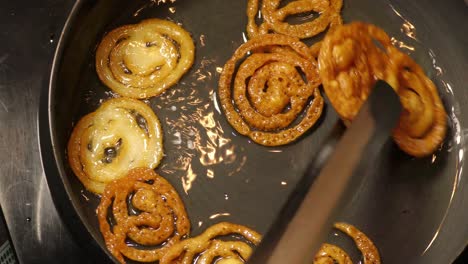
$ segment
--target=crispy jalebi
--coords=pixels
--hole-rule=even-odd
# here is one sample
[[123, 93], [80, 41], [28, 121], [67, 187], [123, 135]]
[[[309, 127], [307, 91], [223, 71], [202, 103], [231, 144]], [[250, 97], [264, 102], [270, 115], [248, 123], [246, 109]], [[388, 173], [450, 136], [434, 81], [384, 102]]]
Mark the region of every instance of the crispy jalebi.
[[[181, 241], [170, 248], [160, 261], [160, 264], [170, 264], [176, 262], [182, 264], [211, 264], [214, 260], [217, 263], [245, 263], [252, 253], [252, 247], [258, 244], [262, 237], [255, 231], [243, 226], [226, 222], [222, 222], [212, 226], [207, 229], [201, 235]], [[220, 240], [216, 238], [229, 235], [236, 236], [237, 240], [232, 241]], [[240, 235], [244, 240], [238, 240]]]
[[[181, 238], [189, 234], [190, 224], [183, 202], [171, 184], [152, 170], [147, 168], [135, 168], [129, 172], [127, 176], [107, 184], [97, 211], [101, 232], [105, 240], [107, 248], [119, 262], [125, 263], [125, 257], [129, 259], [144, 262], [151, 262], [160, 260], [174, 244], [178, 243]], [[129, 245], [128, 241], [146, 246], [154, 246], [150, 248], [140, 248]], [[132, 210], [129, 210], [129, 204], [133, 206]]]
[[[345, 223], [340, 222], [333, 224], [335, 228], [343, 232], [352, 238], [356, 244], [357, 248], [361, 251], [363, 259], [363, 264], [380, 264], [381, 262], [379, 253], [377, 249], [371, 240], [363, 233], [353, 226]], [[323, 244], [319, 251], [316, 255], [314, 260], [314, 264], [352, 264], [350, 257], [340, 248], [334, 245], [327, 244]]]
[[150, 107], [138, 100], [126, 98], [117, 98], [106, 101], [94, 112], [83, 117], [74, 128], [68, 144], [68, 156], [71, 167], [75, 174], [87, 189], [95, 193], [102, 193], [106, 184], [127, 174], [130, 169], [137, 167], [155, 168], [159, 163], [163, 155], [162, 138], [162, 133], [159, 121]]
[[[259, 0], [249, 0], [247, 10], [248, 23], [247, 28], [247, 32], [250, 38], [260, 35], [266, 34], [272, 31], [273, 32], [296, 37], [302, 39], [312, 37], [324, 31], [328, 27], [332, 28], [343, 23], [340, 13], [342, 6], [342, 0], [299, 0], [293, 1], [280, 8], [281, 0], [262, 0], [261, 9], [261, 13], [263, 18], [263, 22], [259, 27], [256, 22], [256, 18], [259, 12]], [[290, 16], [308, 13], [315, 12], [320, 14], [317, 18], [303, 23], [293, 24], [286, 22], [286, 18]]]
[[392, 78], [398, 78], [398, 93], [404, 109], [399, 121], [399, 124], [393, 132], [393, 137], [395, 141], [402, 150], [411, 155], [418, 157], [430, 155], [438, 148], [445, 138], [447, 127], [447, 115], [434, 83], [427, 77], [421, 67], [408, 56], [394, 48], [390, 53], [391, 62], [390, 67], [392, 67], [391, 73], [398, 73]]
[[[225, 65], [219, 81], [219, 95], [222, 107], [230, 124], [241, 134], [249, 136], [252, 140], [262, 145], [271, 146], [284, 145], [295, 140], [313, 126], [321, 114], [323, 106], [323, 99], [318, 88], [320, 81], [318, 77], [316, 63], [307, 46], [298, 39], [293, 37], [276, 34], [267, 34], [252, 39], [238, 48], [232, 57]], [[245, 58], [242, 62], [236, 72], [236, 64]], [[303, 113], [299, 122], [293, 123]], [[312, 103], [308, 101], [313, 98]], [[257, 53], [249, 54], [253, 51]]]
[[348, 254], [343, 250], [339, 247], [331, 244], [324, 243], [319, 250], [314, 259], [314, 260], [313, 264], [352, 264], [352, 261]]
[[148, 19], [134, 25], [126, 25], [113, 30], [104, 37], [99, 46], [96, 53], [96, 70], [99, 77], [108, 87], [123, 96], [134, 98], [146, 98], [158, 95], [177, 82], [192, 65], [194, 58], [194, 43], [189, 33], [173, 22], [157, 19]]
[[393, 135], [396, 142], [402, 150], [413, 156], [420, 157], [432, 154], [440, 145], [445, 137], [446, 129], [446, 114], [435, 86], [419, 66], [407, 55], [399, 51], [392, 45], [389, 37], [384, 31], [372, 25], [356, 22], [338, 28], [326, 36], [322, 44], [319, 57], [319, 70], [324, 89], [334, 108], [347, 125], [351, 122], [368, 96], [375, 83], [379, 79], [387, 81], [399, 95], [404, 109], [398, 126], [395, 130]]
[[387, 47], [391, 46], [390, 39], [385, 32], [374, 26], [361, 23], [352, 23], [339, 28], [327, 35], [322, 43], [319, 58], [319, 70], [324, 89], [330, 101], [337, 112], [344, 121], [348, 122], [352, 121], [369, 94], [371, 89], [376, 82], [376, 79], [384, 79], [386, 57], [387, 55], [374, 44], [374, 39], [380, 42], [383, 47]]

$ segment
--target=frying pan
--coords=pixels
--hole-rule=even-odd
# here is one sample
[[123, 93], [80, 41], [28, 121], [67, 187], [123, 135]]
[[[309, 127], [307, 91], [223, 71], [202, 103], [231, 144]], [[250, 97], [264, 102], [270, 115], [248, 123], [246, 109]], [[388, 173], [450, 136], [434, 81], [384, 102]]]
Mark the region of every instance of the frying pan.
[[[212, 224], [222, 221], [228, 221], [249, 226], [261, 233], [266, 232], [323, 139], [329, 134], [338, 117], [328, 103], [321, 118], [314, 128], [296, 142], [282, 147], [263, 147], [236, 133], [227, 122], [218, 106], [217, 87], [219, 69], [244, 40], [246, 1], [198, 0], [155, 1], [141, 0], [77, 0], [66, 23], [59, 42], [51, 71], [49, 86], [44, 89], [41, 100], [40, 121], [41, 153], [48, 183], [55, 203], [64, 221], [94, 261], [111, 262], [112, 258], [107, 251], [99, 231], [95, 210], [99, 201], [98, 197], [86, 191], [71, 171], [66, 158], [66, 145], [74, 124], [84, 115], [96, 109], [103, 100], [116, 96], [100, 82], [95, 72], [94, 61], [96, 46], [105, 33], [119, 26], [155, 17], [176, 21], [191, 33], [196, 45], [196, 62], [179, 83], [160, 96], [146, 101], [160, 118], [164, 133], [165, 156], [157, 171], [172, 183], [183, 199], [192, 223], [192, 235], [196, 235]], [[464, 134], [468, 127], [468, 94], [467, 90], [468, 42], [468, 9], [463, 1], [392, 1], [344, 0], [343, 15], [345, 22], [360, 20], [378, 25], [395, 38], [395, 44], [419, 63], [438, 88], [450, 119], [448, 135], [441, 148], [433, 156], [417, 160], [403, 153], [391, 142], [385, 145], [383, 158], [362, 176], [364, 180], [356, 189], [337, 219], [355, 225], [370, 237], [378, 247], [384, 263], [450, 263], [466, 247], [468, 235], [468, 197], [466, 167], [464, 160], [465, 146]], [[349, 239], [338, 233], [331, 231], [328, 241], [344, 248], [357, 263], [359, 254]]]

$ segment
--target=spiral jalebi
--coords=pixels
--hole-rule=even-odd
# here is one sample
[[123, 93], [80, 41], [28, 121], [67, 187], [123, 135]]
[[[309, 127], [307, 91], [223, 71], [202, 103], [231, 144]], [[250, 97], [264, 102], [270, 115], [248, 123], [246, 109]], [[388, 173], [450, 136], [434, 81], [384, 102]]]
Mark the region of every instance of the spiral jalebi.
[[[356, 244], [356, 246], [362, 254], [363, 264], [380, 264], [381, 262], [379, 253], [373, 242], [363, 233], [355, 227], [349, 224], [340, 222], [334, 224], [334, 228], [338, 229], [352, 238]], [[313, 264], [352, 264], [352, 260], [346, 252], [337, 246], [325, 243], [322, 246], [319, 251], [316, 255]]]
[[[253, 230], [244, 226], [226, 222], [222, 222], [211, 226], [207, 229], [199, 236], [187, 239], [180, 242], [171, 247], [160, 261], [160, 264], [171, 264], [177, 260], [179, 264], [211, 264], [214, 260], [217, 263], [245, 263], [253, 251], [253, 247], [260, 242], [261, 236]], [[223, 236], [231, 236], [230, 240], [221, 240], [217, 238]], [[241, 237], [236, 239], [234, 236]]]
[[[275, 146], [282, 145], [292, 142], [311, 128], [320, 116], [323, 108], [323, 99], [318, 88], [320, 82], [317, 71], [316, 62], [307, 46], [298, 39], [293, 37], [275, 34], [267, 34], [252, 39], [238, 48], [232, 57], [225, 65], [219, 81], [219, 95], [222, 107], [229, 122], [240, 134], [248, 136], [255, 142], [267, 146]], [[237, 63], [245, 58], [245, 60], [236, 68]]]
[[[342, 0], [299, 0], [293, 1], [280, 8], [281, 0], [263, 0], [259, 9], [259, 0], [248, 0], [247, 14], [248, 20], [247, 31], [250, 38], [272, 32], [297, 37], [301, 39], [312, 37], [324, 31], [328, 28], [333, 28], [342, 24], [340, 12], [342, 7]], [[310, 21], [296, 24], [287, 23], [286, 18], [290, 16], [307, 13], [314, 12], [319, 13], [318, 17]], [[258, 26], [255, 20], [260, 9], [263, 19], [263, 23]]]
[[354, 22], [338, 28], [326, 36], [321, 47], [319, 57], [319, 70], [325, 92], [334, 108], [346, 124], [350, 123], [357, 114], [377, 80], [383, 80], [390, 84], [397, 93], [403, 106], [403, 111], [398, 126], [393, 133], [394, 140], [402, 150], [415, 157], [422, 157], [432, 154], [441, 144], [445, 137], [446, 131], [446, 113], [434, 83], [426, 76], [420, 66], [407, 55], [403, 53], [393, 46], [388, 35], [381, 29], [373, 25], [358, 22]]
[[114, 91], [123, 96], [134, 98], [146, 98], [159, 95], [178, 81], [182, 76], [193, 64], [195, 47], [190, 34], [177, 24], [169, 21], [157, 19], [149, 19], [133, 25], [126, 25], [113, 30], [106, 35], [99, 45], [96, 54], [96, 70], [101, 81]]
[[[100, 228], [108, 249], [119, 262], [125, 263], [125, 257], [132, 260], [144, 262], [151, 262], [160, 260], [168, 251], [168, 250], [190, 232], [190, 223], [183, 202], [171, 184], [152, 170], [147, 168], [135, 168], [129, 172], [127, 176], [110, 183], [106, 187], [97, 210]], [[129, 239], [139, 245], [152, 246], [152, 249], [139, 248], [128, 244]], [[130, 213], [129, 204], [134, 208], [135, 213]]]
[[68, 144], [68, 159], [74, 173], [88, 190], [98, 194], [102, 193], [106, 184], [114, 180], [125, 176], [130, 169], [137, 167], [155, 168], [162, 158], [163, 154], [161, 126], [157, 117], [149, 106], [144, 103], [134, 99], [124, 98], [115, 98], [105, 102], [94, 112], [83, 117], [74, 128]]

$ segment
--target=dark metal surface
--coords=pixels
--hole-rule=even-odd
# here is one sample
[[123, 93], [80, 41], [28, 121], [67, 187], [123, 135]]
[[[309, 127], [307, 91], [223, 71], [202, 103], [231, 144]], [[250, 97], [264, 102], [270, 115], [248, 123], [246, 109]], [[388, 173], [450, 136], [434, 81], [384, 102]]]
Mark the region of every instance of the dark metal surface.
[[[61, 222], [53, 205], [40, 160], [37, 132], [37, 116], [41, 86], [48, 78], [49, 68], [58, 35], [74, 1], [63, 0], [9, 1], [0, 1], [0, 149], [0, 201], [19, 259], [21, 263], [77, 263], [92, 262], [74, 241]], [[447, 21], [440, 30], [448, 33], [451, 28], [445, 25], [460, 25], [457, 32], [452, 37], [458, 41], [457, 47], [468, 47], [468, 38], [463, 33], [464, 23], [458, 19], [464, 14], [468, 14], [464, 5], [445, 5], [444, 1], [423, 1], [425, 6], [437, 10], [436, 20], [442, 18]], [[457, 232], [457, 226], [444, 228], [441, 236], [446, 237]], [[466, 209], [466, 199], [459, 199], [455, 205]], [[454, 76], [463, 75], [462, 68], [452, 72]], [[458, 212], [451, 212], [446, 219], [456, 218]], [[436, 24], [430, 15], [428, 27]], [[438, 52], [453, 52], [446, 48]], [[412, 13], [421, 11], [416, 9]]]
[[37, 118], [40, 93], [43, 82], [47, 81], [49, 68], [56, 43], [64, 22], [74, 1], [68, 0], [42, 0], [38, 1], [0, 1], [0, 131], [0, 201], [20, 263], [83, 263], [83, 254], [61, 222], [52, 202], [42, 168], [39, 152], [39, 146], [37, 134]]

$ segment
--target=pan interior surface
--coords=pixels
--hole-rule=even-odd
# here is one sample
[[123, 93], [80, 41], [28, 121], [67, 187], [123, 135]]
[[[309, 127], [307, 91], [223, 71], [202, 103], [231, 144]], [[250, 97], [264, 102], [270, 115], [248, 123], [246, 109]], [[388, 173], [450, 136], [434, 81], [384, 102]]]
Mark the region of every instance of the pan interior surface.
[[[192, 236], [197, 235], [211, 225], [223, 220], [248, 226], [263, 234], [265, 233], [319, 146], [339, 118], [327, 102], [321, 118], [313, 128], [295, 143], [280, 147], [263, 147], [237, 133], [227, 122], [220, 108], [217, 87], [221, 69], [232, 54], [246, 39], [246, 1], [210, 0], [142, 1], [105, 0], [99, 1], [86, 0], [77, 2], [63, 36], [55, 60], [49, 95], [49, 114], [53, 149], [60, 177], [76, 212], [88, 231], [104, 250], [106, 245], [100, 235], [96, 212], [99, 197], [86, 191], [70, 169], [66, 157], [66, 146], [74, 125], [86, 114], [96, 110], [103, 101], [117, 96], [98, 79], [94, 63], [96, 48], [105, 33], [124, 24], [133, 24], [148, 18], [166, 19], [179, 23], [191, 34], [196, 46], [194, 65], [178, 83], [159, 96], [146, 100], [160, 119], [164, 134], [164, 148], [165, 156], [156, 171], [172, 183], [185, 203], [192, 225]], [[466, 127], [467, 100], [461, 68], [467, 65], [468, 56], [461, 43], [443, 32], [447, 25], [435, 23], [437, 17], [428, 19], [429, 13], [421, 12], [423, 3], [399, 1], [344, 0], [343, 17], [345, 22], [358, 21], [369, 22], [381, 27], [393, 38], [396, 45], [419, 63], [437, 86], [449, 116], [448, 136], [440, 149], [429, 158], [414, 159], [400, 151], [393, 142], [388, 142], [384, 151], [383, 159], [364, 175], [362, 183], [354, 193], [337, 220], [355, 225], [373, 240], [385, 263], [447, 263], [453, 260], [466, 244], [468, 212], [462, 213], [461, 203], [467, 199], [466, 178], [462, 174], [464, 166], [464, 141], [463, 132]], [[352, 242], [341, 234], [331, 232], [328, 242], [344, 247], [356, 263], [360, 257]], [[437, 10], [429, 10], [430, 14], [437, 15]], [[48, 171], [47, 177], [57, 177]]]

